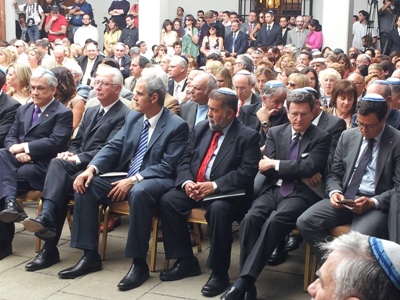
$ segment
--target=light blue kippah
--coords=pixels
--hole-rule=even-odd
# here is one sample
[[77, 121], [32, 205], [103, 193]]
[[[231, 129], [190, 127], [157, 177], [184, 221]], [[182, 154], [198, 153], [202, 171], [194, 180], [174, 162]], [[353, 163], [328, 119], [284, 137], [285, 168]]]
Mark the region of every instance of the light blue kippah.
[[271, 88], [284, 87], [284, 85], [281, 81], [275, 80], [272, 80], [268, 81], [263, 85], [268, 87]]
[[303, 88], [298, 88], [293, 90], [289, 93], [292, 94], [297, 93], [306, 94], [310, 94], [310, 93], [307, 89]]
[[235, 90], [234, 92], [232, 89], [231, 89], [224, 87], [217, 89], [217, 91], [223, 94], [228, 95], [236, 96]]
[[385, 100], [381, 95], [377, 94], [369, 93], [371, 94], [366, 94], [363, 98], [362, 96], [362, 100], [376, 102], [385, 102]]
[[376, 80], [371, 83], [372, 84], [378, 84], [385, 85], [389, 85], [389, 83], [387, 81], [383, 80]]
[[400, 291], [400, 246], [394, 242], [380, 239], [375, 237], [370, 237], [369, 242], [372, 252], [377, 261], [390, 280], [396, 288], [396, 289]]
[[393, 77], [386, 79], [386, 82], [390, 84], [391, 85], [400, 85], [400, 79], [396, 78], [391, 78]]
[[311, 93], [318, 93], [314, 88], [308, 87], [304, 87], [304, 89]]

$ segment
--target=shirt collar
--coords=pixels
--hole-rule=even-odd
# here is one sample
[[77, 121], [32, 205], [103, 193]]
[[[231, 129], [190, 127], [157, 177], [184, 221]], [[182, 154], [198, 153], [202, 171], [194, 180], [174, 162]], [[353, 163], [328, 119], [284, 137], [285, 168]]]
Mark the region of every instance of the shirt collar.
[[119, 99], [116, 100], [116, 101], [109, 105], [105, 107], [103, 107], [100, 103], [100, 108], [104, 109], [104, 113], [106, 113], [116, 104]]
[[[42, 114], [52, 102], [56, 100], [55, 99], [54, 97], [48, 104], [43, 106], [39, 106], [39, 107]], [[38, 106], [34, 105], [35, 108]]]
[[143, 123], [146, 120], [148, 120], [150, 124], [149, 128], [155, 128], [160, 118], [163, 111], [163, 108], [161, 108], [160, 112], [155, 115], [149, 119], [149, 118], [146, 117], [146, 115], [144, 115]]

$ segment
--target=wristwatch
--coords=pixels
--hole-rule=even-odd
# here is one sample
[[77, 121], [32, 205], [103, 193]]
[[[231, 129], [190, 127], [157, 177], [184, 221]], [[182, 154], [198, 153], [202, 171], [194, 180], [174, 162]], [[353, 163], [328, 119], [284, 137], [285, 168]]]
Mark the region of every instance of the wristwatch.
[[266, 128], [270, 126], [271, 125], [269, 121], [264, 121], [261, 123], [263, 128]]

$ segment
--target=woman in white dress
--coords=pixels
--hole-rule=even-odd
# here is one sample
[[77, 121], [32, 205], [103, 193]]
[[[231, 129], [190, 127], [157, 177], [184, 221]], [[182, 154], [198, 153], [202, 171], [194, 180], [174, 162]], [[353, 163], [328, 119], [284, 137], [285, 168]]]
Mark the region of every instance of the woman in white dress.
[[172, 24], [171, 20], [167, 19], [163, 22], [160, 39], [160, 45], [163, 45], [167, 47], [167, 53], [171, 55], [174, 55], [173, 44], [174, 42], [179, 41], [178, 33], [172, 29], [173, 24]]

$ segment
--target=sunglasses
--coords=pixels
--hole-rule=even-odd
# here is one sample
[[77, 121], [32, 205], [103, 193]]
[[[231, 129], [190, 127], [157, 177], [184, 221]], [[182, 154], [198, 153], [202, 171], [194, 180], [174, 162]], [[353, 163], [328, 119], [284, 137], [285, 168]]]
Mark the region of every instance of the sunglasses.
[[291, 87], [295, 87], [296, 84], [293, 82], [288, 82], [288, 83]]
[[257, 18], [264, 19], [264, 16], [260, 16]]

